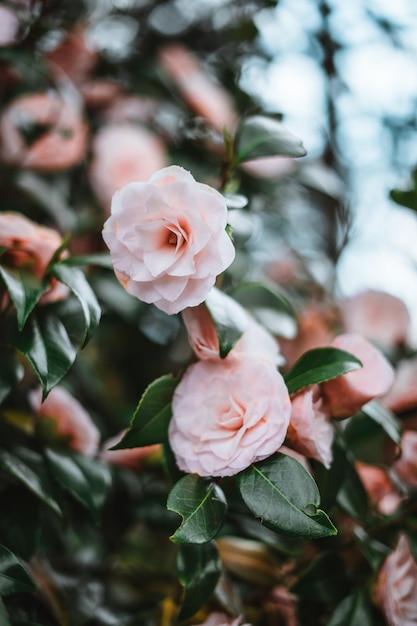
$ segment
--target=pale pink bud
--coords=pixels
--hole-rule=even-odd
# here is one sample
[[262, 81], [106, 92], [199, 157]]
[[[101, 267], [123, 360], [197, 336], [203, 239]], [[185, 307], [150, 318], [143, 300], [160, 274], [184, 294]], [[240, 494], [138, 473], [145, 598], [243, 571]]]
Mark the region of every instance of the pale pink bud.
[[147, 461], [160, 456], [161, 452], [161, 445], [157, 444], [134, 448], [130, 448], [111, 450], [113, 446], [120, 442], [125, 432], [121, 432], [105, 441], [102, 446], [100, 457], [101, 460], [110, 464], [128, 468], [134, 470], [141, 469]]
[[405, 490], [417, 491], [417, 431], [405, 430], [402, 435], [400, 444], [401, 450], [401, 456], [392, 464], [391, 469], [393, 476]]
[[394, 412], [399, 413], [404, 412], [417, 407], [417, 358], [407, 359], [402, 360], [398, 363], [393, 384], [388, 393], [381, 398], [380, 402], [387, 408]]

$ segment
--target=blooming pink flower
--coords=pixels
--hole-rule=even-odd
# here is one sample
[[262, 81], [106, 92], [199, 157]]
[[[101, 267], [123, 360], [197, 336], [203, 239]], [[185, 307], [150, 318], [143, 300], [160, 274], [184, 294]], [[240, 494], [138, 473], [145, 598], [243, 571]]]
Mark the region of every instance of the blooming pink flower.
[[121, 449], [112, 450], [110, 449], [122, 439], [124, 432], [123, 432], [110, 438], [103, 443], [100, 455], [100, 459], [110, 464], [129, 468], [135, 470], [140, 469], [146, 462], [146, 460], [160, 455], [161, 451], [161, 444], [156, 444], [142, 447]]
[[387, 472], [383, 469], [373, 465], [369, 465], [362, 462], [356, 461], [355, 466], [371, 502], [377, 509], [381, 513], [385, 515], [390, 515], [396, 511], [401, 501], [401, 498]]
[[203, 476], [230, 476], [242, 471], [252, 463], [265, 459], [276, 451], [284, 441], [291, 413], [291, 405], [287, 388], [281, 375], [268, 360], [242, 356], [224, 361], [201, 361], [190, 366], [174, 392], [173, 403], [173, 415], [169, 428], [169, 440], [180, 469], [189, 473], [197, 473]]
[[[213, 286], [210, 295], [211, 301], [216, 303], [216, 307], [223, 308], [228, 311], [228, 315], [234, 319], [245, 330], [226, 358], [232, 358], [239, 354], [243, 354], [266, 358], [276, 364], [279, 356], [278, 344], [274, 337], [251, 317], [240, 304]], [[213, 320], [206, 305], [202, 303], [196, 307], [191, 307], [182, 311], [182, 317], [188, 332], [189, 341], [198, 359], [220, 360], [218, 335]]]
[[[1, 262], [10, 267], [28, 271], [39, 278], [43, 278], [47, 267], [51, 259], [62, 243], [62, 237], [57, 231], [37, 224], [21, 214], [10, 212], [0, 213], [0, 247], [4, 247], [8, 250], [2, 255]], [[68, 295], [68, 288], [55, 279], [51, 279], [50, 287], [39, 301], [43, 304], [60, 300]]]
[[393, 475], [404, 489], [409, 490], [417, 491], [417, 432], [412, 430], [406, 430], [402, 433], [400, 448], [401, 446], [401, 456], [392, 464], [391, 469]]
[[132, 182], [147, 181], [154, 172], [166, 166], [168, 161], [167, 154], [164, 144], [159, 138], [144, 127], [127, 123], [122, 124], [114, 124], [102, 127], [94, 137], [91, 146], [93, 155], [88, 174], [90, 183], [102, 207], [109, 213], [112, 198], [115, 192], [127, 184]]
[[[0, 119], [0, 158], [6, 163], [45, 172], [59, 171], [70, 167], [80, 162], [85, 154], [87, 146], [87, 127], [82, 118], [81, 111], [75, 102], [63, 98], [56, 93], [49, 92], [23, 96], [13, 101], [5, 110]], [[25, 133], [29, 134], [39, 129], [41, 134], [33, 139], [25, 138]]]
[[286, 443], [289, 447], [306, 456], [320, 461], [326, 468], [330, 467], [333, 458], [332, 451], [332, 444], [334, 436], [334, 429], [330, 419], [330, 415], [324, 402], [321, 394], [321, 390], [318, 385], [314, 385], [299, 392], [292, 397], [291, 401], [292, 407], [291, 418], [287, 435]]
[[55, 387], [49, 394], [43, 403], [41, 403], [41, 393], [40, 389], [35, 390], [31, 395], [30, 399], [34, 410], [38, 417], [47, 418], [54, 422], [58, 433], [63, 436], [68, 437], [69, 441], [69, 447], [85, 455], [91, 456], [95, 454], [97, 450], [100, 438], [99, 431], [82, 405], [63, 387]]
[[367, 290], [354, 296], [345, 299], [340, 302], [340, 311], [342, 322], [347, 333], [359, 333], [363, 335], [369, 340], [388, 347], [407, 344], [410, 331], [410, 315], [407, 308], [402, 300], [388, 293], [374, 290]]
[[147, 303], [153, 303], [167, 314], [174, 314], [190, 306], [198, 305], [204, 300], [219, 274], [227, 268], [234, 259], [234, 247], [225, 230], [227, 219], [227, 205], [222, 195], [207, 185], [196, 182], [190, 173], [176, 165], [158, 171], [146, 182], [129, 183], [114, 195], [109, 219], [104, 223], [103, 238], [109, 248], [116, 276], [128, 292]]
[[159, 52], [159, 60], [164, 71], [175, 84], [185, 101], [196, 113], [204, 118], [216, 131], [223, 132], [223, 128], [233, 129], [236, 123], [236, 115], [230, 98], [226, 91], [212, 79], [204, 70], [195, 56], [181, 44], [171, 44], [163, 47]]
[[385, 560], [379, 572], [375, 591], [376, 599], [382, 611], [389, 626], [415, 626], [417, 622], [417, 564], [411, 552], [408, 540], [405, 535], [401, 534], [395, 549]]
[[337, 377], [323, 383], [322, 387], [324, 397], [333, 418], [342, 419], [351, 415], [357, 411], [370, 400], [383, 395], [389, 391], [394, 379], [394, 370], [382, 353], [363, 337], [357, 334], [343, 334], [338, 336], [331, 342], [331, 346], [353, 354], [362, 362], [362, 368]]
[[404, 412], [417, 407], [417, 358], [402, 360], [398, 363], [393, 384], [388, 393], [379, 400], [385, 407], [397, 413]]

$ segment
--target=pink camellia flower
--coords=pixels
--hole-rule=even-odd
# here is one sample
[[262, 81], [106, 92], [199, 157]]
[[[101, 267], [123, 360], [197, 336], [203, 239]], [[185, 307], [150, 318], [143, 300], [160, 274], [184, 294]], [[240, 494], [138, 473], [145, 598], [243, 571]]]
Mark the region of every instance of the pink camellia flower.
[[164, 71], [175, 84], [185, 101], [196, 113], [202, 117], [218, 132], [223, 132], [223, 128], [233, 129], [236, 124], [236, 115], [230, 98], [226, 91], [206, 73], [195, 56], [186, 48], [180, 44], [171, 44], [163, 47], [159, 52], [159, 60]]
[[[7, 248], [1, 258], [1, 263], [8, 267], [27, 271], [39, 278], [43, 278], [49, 262], [62, 243], [62, 237], [58, 232], [50, 228], [39, 225], [22, 215], [13, 212], [0, 213], [0, 247]], [[44, 304], [60, 300], [68, 296], [68, 288], [52, 277], [49, 288], [41, 298], [40, 303]]]
[[417, 358], [399, 360], [395, 374], [395, 378], [392, 386], [386, 395], [383, 396], [380, 401], [385, 407], [394, 412], [401, 413], [417, 407]]
[[53, 421], [59, 434], [68, 438], [68, 444], [70, 448], [85, 455], [92, 456], [97, 452], [100, 436], [99, 431], [82, 405], [63, 387], [55, 387], [49, 394], [43, 403], [41, 403], [41, 393], [40, 389], [35, 390], [30, 397], [33, 408], [37, 416], [41, 418], [46, 418]]
[[142, 447], [111, 450], [111, 448], [121, 440], [124, 433], [123, 432], [112, 437], [104, 442], [102, 448], [100, 455], [101, 460], [110, 464], [128, 468], [134, 470], [140, 469], [150, 459], [155, 458], [161, 454], [161, 444], [156, 444]]
[[281, 375], [268, 360], [238, 356], [226, 361], [200, 361], [190, 366], [174, 392], [172, 409], [173, 413], [169, 428], [169, 440], [180, 469], [189, 473], [196, 473], [202, 476], [231, 476], [245, 469], [252, 463], [263, 460], [275, 452], [284, 442], [290, 418], [291, 404], [287, 388]]
[[79, 163], [85, 154], [87, 146], [87, 126], [83, 120], [81, 111], [75, 101], [63, 98], [55, 92], [49, 92], [23, 96], [11, 102], [0, 117], [0, 158], [8, 164], [45, 172], [61, 171]]
[[249, 624], [242, 624], [242, 620], [240, 616], [236, 617], [231, 617], [223, 613], [219, 612], [212, 612], [207, 618], [200, 626], [252, 626]]
[[[209, 294], [210, 302], [218, 308], [222, 308], [228, 312], [228, 316], [234, 320], [240, 327], [245, 329], [242, 335], [229, 353], [226, 358], [231, 358], [239, 354], [251, 355], [269, 359], [272, 363], [277, 364], [280, 356], [278, 344], [274, 337], [251, 317], [240, 304], [213, 286]], [[191, 307], [182, 311], [182, 317], [188, 332], [189, 341], [196, 355], [200, 359], [216, 360], [220, 359], [219, 348], [219, 341], [214, 323], [206, 304], [202, 303], [196, 307]]]
[[102, 127], [94, 137], [91, 146], [93, 155], [88, 174], [90, 183], [103, 209], [109, 214], [112, 197], [115, 192], [125, 185], [131, 182], [147, 181], [154, 172], [166, 166], [168, 161], [166, 149], [160, 138], [143, 127], [127, 123], [123, 124], [114, 124]]
[[387, 472], [383, 468], [357, 461], [356, 460], [355, 467], [363, 484], [371, 502], [382, 515], [390, 515], [396, 511], [401, 501], [401, 498]]
[[326, 468], [330, 467], [332, 460], [332, 444], [334, 436], [334, 429], [330, 419], [330, 415], [322, 396], [320, 387], [316, 384], [295, 394], [291, 400], [292, 408], [291, 417], [286, 440], [286, 445], [307, 457], [320, 461]]
[[417, 491], [417, 432], [412, 430], [406, 430], [402, 433], [400, 448], [401, 446], [401, 456], [392, 464], [391, 469], [392, 474], [401, 487], [407, 491]]
[[103, 237], [109, 249], [116, 276], [128, 292], [147, 303], [152, 303], [167, 314], [174, 314], [190, 306], [196, 306], [202, 302], [215, 282], [217, 275], [224, 271], [233, 261], [235, 253], [233, 245], [225, 230], [227, 221], [227, 205], [222, 195], [211, 187], [197, 182], [189, 172], [177, 166], [170, 166], [157, 172], [146, 182], [134, 182], [127, 185], [114, 195], [111, 208], [111, 215], [104, 224]]
[[345, 299], [340, 302], [340, 312], [345, 331], [349, 333], [359, 333], [363, 335], [369, 340], [388, 347], [394, 347], [400, 345], [407, 345], [410, 331], [410, 315], [407, 308], [402, 300], [388, 293], [375, 290], [367, 290], [354, 296]]
[[377, 602], [382, 611], [389, 626], [415, 626], [417, 622], [417, 564], [411, 552], [407, 537], [401, 533], [395, 549], [385, 560], [379, 572], [375, 590], [375, 594]]
[[352, 415], [370, 400], [383, 395], [389, 391], [394, 379], [394, 370], [382, 353], [363, 337], [357, 334], [343, 334], [338, 336], [331, 342], [331, 346], [353, 354], [362, 362], [362, 368], [353, 371], [325, 382], [322, 385], [324, 397], [333, 418], [342, 419]]

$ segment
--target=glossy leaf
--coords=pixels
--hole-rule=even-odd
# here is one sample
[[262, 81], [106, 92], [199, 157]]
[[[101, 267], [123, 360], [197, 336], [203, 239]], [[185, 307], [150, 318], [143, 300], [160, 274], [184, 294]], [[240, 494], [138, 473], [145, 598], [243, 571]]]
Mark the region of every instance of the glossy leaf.
[[279, 156], [302, 157], [307, 154], [301, 140], [290, 131], [280, 122], [272, 118], [260, 115], [256, 115], [243, 120], [237, 131], [235, 143], [235, 163], [239, 164], [246, 161], [267, 156]]
[[347, 423], [343, 435], [344, 440], [346, 447], [355, 458], [366, 463], [379, 465], [383, 464], [388, 465], [393, 462], [397, 455], [397, 445], [391, 441], [382, 425], [361, 411], [353, 416]]
[[108, 466], [96, 460], [71, 451], [61, 452], [50, 449], [46, 449], [45, 454], [51, 473], [55, 479], [63, 488], [67, 490], [86, 508], [91, 512], [96, 521], [99, 521], [102, 509], [107, 497], [111, 482], [111, 475]]
[[244, 283], [240, 285], [232, 291], [232, 296], [245, 308], [252, 314], [255, 319], [273, 334], [288, 339], [293, 339], [297, 333], [297, 325], [295, 312], [288, 298], [277, 289], [261, 283], [253, 282], [255, 283]]
[[375, 400], [373, 400], [364, 405], [361, 409], [361, 412], [368, 416], [382, 427], [384, 431], [392, 441], [398, 445], [400, 445], [401, 440], [402, 428], [401, 423], [394, 413], [388, 410]]
[[167, 375], [153, 381], [147, 388], [140, 401], [132, 419], [130, 427], [121, 440], [112, 449], [132, 448], [150, 445], [165, 442], [167, 438], [168, 427], [172, 414], [171, 404], [173, 394], [178, 382], [172, 375]]
[[18, 383], [22, 380], [24, 373], [24, 367], [17, 359], [14, 352], [2, 346], [0, 348], [0, 405]]
[[353, 534], [359, 546], [362, 553], [374, 571], [378, 570], [390, 552], [389, 548], [384, 544], [366, 533], [364, 529], [357, 525], [353, 530]]
[[220, 487], [213, 482], [208, 482], [195, 474], [189, 474], [178, 481], [169, 493], [167, 504], [168, 509], [177, 513], [183, 518], [181, 525], [170, 538], [176, 543], [185, 544], [200, 544], [210, 541], [218, 532], [221, 528], [226, 511], [227, 505], [225, 497]]
[[4, 626], [11, 626], [11, 623], [5, 606], [3, 601], [1, 597], [0, 598], [0, 623]]
[[292, 394], [303, 388], [314, 384], [321, 383], [354, 370], [358, 369], [362, 366], [361, 361], [351, 354], [342, 350], [330, 347], [323, 347], [310, 350], [303, 354], [285, 376], [285, 380], [290, 394]]
[[35, 590], [35, 585], [28, 573], [16, 555], [4, 546], [0, 545], [0, 596], [5, 596], [16, 593], [31, 592]]
[[351, 582], [348, 577], [346, 565], [340, 555], [332, 552], [322, 552], [317, 555], [299, 577], [296, 583], [292, 586], [291, 591], [298, 595], [303, 599], [329, 604], [340, 601], [346, 594], [351, 586]]
[[374, 626], [375, 623], [372, 618], [369, 606], [364, 593], [361, 589], [344, 598], [336, 608], [325, 626]]
[[351, 460], [347, 454], [347, 462], [345, 468], [344, 477], [337, 496], [337, 502], [341, 508], [354, 518], [362, 521], [366, 520], [369, 513], [369, 501], [366, 491], [354, 466], [352, 458]]
[[219, 352], [221, 358], [225, 358], [238, 340], [239, 340], [246, 328], [248, 323], [248, 317], [244, 310], [234, 299], [224, 295], [220, 290], [213, 288], [207, 297], [205, 303], [215, 326], [219, 342]]
[[48, 282], [35, 276], [31, 273], [5, 267], [0, 265], [0, 274], [8, 290], [10, 296], [15, 306], [17, 315], [18, 327], [20, 331], [26, 323], [28, 317], [38, 302], [41, 297], [48, 287]]
[[43, 458], [37, 453], [31, 450], [22, 448], [19, 448], [13, 452], [0, 449], [0, 466], [7, 472], [26, 486], [33, 493], [56, 513], [61, 514], [61, 509], [57, 499], [58, 495], [56, 488], [49, 475], [45, 466]]
[[63, 264], [58, 264], [53, 266], [52, 273], [56, 278], [70, 289], [78, 299], [80, 303], [84, 317], [85, 325], [85, 330], [83, 344], [87, 342], [98, 325], [101, 317], [101, 310], [96, 297], [83, 272], [79, 269], [75, 267], [69, 267]]
[[316, 484], [310, 474], [294, 458], [278, 453], [266, 460], [251, 466], [246, 470], [238, 475], [239, 490], [244, 501], [253, 514], [257, 517], [267, 526], [278, 532], [286, 534], [308, 538], [315, 538], [335, 535], [337, 531], [325, 513], [318, 508], [320, 503], [320, 495]]
[[59, 383], [75, 361], [76, 355], [76, 350], [71, 342], [66, 329], [61, 320], [51, 314], [38, 317], [33, 314], [21, 333], [15, 333], [12, 340], [14, 345], [30, 362], [41, 384], [43, 392], [43, 400], [55, 385]]
[[179, 579], [184, 588], [184, 592], [179, 619], [181, 620], [189, 618], [195, 613], [208, 601], [216, 586], [222, 569], [221, 562], [215, 542], [207, 542], [201, 545], [184, 545], [180, 546], [177, 562], [178, 573]]

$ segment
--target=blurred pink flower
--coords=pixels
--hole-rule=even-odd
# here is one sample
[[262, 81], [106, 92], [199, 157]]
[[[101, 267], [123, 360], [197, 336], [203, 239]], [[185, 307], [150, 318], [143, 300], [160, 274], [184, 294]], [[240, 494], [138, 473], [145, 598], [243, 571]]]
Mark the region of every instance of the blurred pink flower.
[[292, 409], [290, 422], [287, 434], [286, 445], [307, 457], [320, 461], [326, 468], [330, 467], [332, 460], [332, 444], [334, 436], [334, 427], [330, 420], [330, 415], [324, 402], [319, 385], [313, 385], [295, 394], [291, 399]]
[[83, 32], [81, 30], [67, 33], [64, 39], [55, 47], [47, 53], [46, 60], [52, 72], [58, 80], [64, 78], [69, 79], [77, 85], [81, 85], [85, 81], [86, 81], [97, 64], [99, 59], [98, 54], [88, 42]]
[[63, 387], [55, 387], [49, 394], [43, 403], [41, 403], [41, 393], [40, 389], [35, 390], [31, 395], [30, 399], [34, 410], [37, 416], [43, 418], [47, 418], [53, 421], [59, 434], [69, 438], [68, 444], [70, 448], [85, 455], [92, 456], [97, 452], [100, 436], [99, 431], [82, 405]]
[[388, 293], [374, 290], [367, 290], [354, 296], [344, 299], [340, 303], [340, 312], [345, 331], [349, 333], [360, 333], [369, 340], [388, 347], [408, 344], [410, 329], [410, 314], [404, 302], [398, 298]]
[[169, 440], [180, 469], [186, 472], [199, 474], [203, 476], [231, 476], [247, 468], [250, 464], [265, 459], [279, 449], [285, 438], [290, 418], [291, 406], [287, 388], [281, 375], [268, 360], [239, 356], [226, 361], [201, 361], [190, 366], [174, 392], [173, 403], [173, 415], [169, 428]]
[[375, 591], [376, 599], [389, 626], [415, 626], [417, 622], [417, 564], [411, 552], [407, 537], [402, 533], [395, 549], [385, 560], [379, 572]]
[[[225, 359], [244, 354], [265, 358], [276, 364], [279, 357], [279, 350], [278, 343], [273, 336], [252, 318], [239, 303], [217, 288], [213, 287], [210, 293], [211, 300], [216, 303], [216, 307], [226, 309], [229, 317], [240, 323], [241, 327], [245, 327], [244, 332]], [[198, 359], [220, 360], [219, 343], [214, 322], [204, 302], [196, 307], [191, 307], [182, 311], [182, 317], [188, 332], [189, 341]]]
[[387, 472], [387, 471], [377, 466], [366, 464], [362, 462], [356, 461], [355, 466], [370, 500], [374, 507], [383, 515], [390, 515], [396, 511], [401, 501], [401, 498]]
[[387, 393], [394, 380], [394, 370], [382, 353], [363, 337], [357, 334], [340, 334], [329, 344], [335, 348], [341, 349], [354, 355], [363, 363], [361, 368], [322, 383], [323, 394], [328, 407], [333, 418], [342, 419], [352, 415], [371, 399], [381, 396]]
[[273, 609], [274, 613], [279, 619], [276, 626], [298, 626], [299, 623], [297, 615], [297, 608], [298, 598], [294, 594], [290, 593], [286, 587], [282, 586], [278, 586], [273, 588], [270, 595], [273, 605]]
[[[33, 222], [23, 215], [11, 212], [0, 213], [0, 247], [6, 247], [6, 251], [2, 256], [2, 263], [12, 268], [28, 271], [38, 278], [43, 278], [47, 267], [51, 259], [62, 243], [62, 237], [57, 231]], [[68, 288], [52, 277], [49, 288], [43, 295], [39, 303], [43, 304], [63, 299], [68, 295]]]
[[110, 448], [118, 443], [122, 438], [124, 431], [107, 440], [103, 443], [100, 455], [101, 460], [110, 464], [129, 468], [135, 470], [139, 469], [145, 464], [147, 460], [160, 455], [161, 451], [161, 445], [159, 444], [151, 445], [142, 447], [111, 450]]
[[241, 169], [253, 176], [264, 179], [279, 179], [291, 173], [295, 169], [296, 165], [295, 160], [289, 157], [277, 156], [270, 156], [246, 161], [240, 165]]
[[219, 274], [225, 270], [233, 261], [235, 253], [233, 245], [226, 232], [227, 214], [227, 205], [222, 195], [211, 187], [196, 181], [189, 172], [177, 166], [172, 166], [158, 171], [146, 182], [129, 183], [114, 195], [111, 210], [112, 214], [104, 224], [103, 238], [109, 248], [116, 276], [128, 292], [147, 303], [153, 303], [167, 314], [174, 314], [190, 306], [198, 305], [204, 300]]
[[[0, 158], [6, 163], [40, 171], [49, 172], [64, 170], [75, 165], [81, 161], [85, 154], [87, 146], [87, 126], [82, 119], [81, 110], [73, 100], [64, 99], [56, 93], [49, 92], [23, 96], [11, 102], [4, 111], [0, 119]], [[29, 138], [32, 133], [36, 135], [33, 139]]]
[[147, 181], [153, 173], [167, 165], [168, 158], [164, 144], [159, 138], [144, 127], [127, 123], [122, 124], [114, 124], [102, 127], [94, 137], [92, 141], [92, 159], [88, 173], [90, 183], [103, 209], [109, 214], [112, 197], [115, 192], [127, 184], [133, 182]]
[[417, 358], [399, 360], [396, 370], [393, 384], [388, 393], [379, 400], [384, 406], [394, 412], [399, 413], [407, 411], [417, 407]]
[[12, 9], [4, 5], [0, 5], [0, 47], [5, 46], [11, 45], [16, 43], [19, 30], [20, 26], [20, 21], [18, 16]]
[[252, 626], [249, 624], [242, 624], [241, 617], [231, 617], [223, 613], [217, 612], [212, 612], [207, 618], [200, 626]]
[[178, 89], [184, 100], [193, 111], [202, 117], [218, 132], [222, 133], [225, 127], [232, 131], [236, 124], [236, 116], [232, 102], [227, 92], [206, 73], [195, 56], [181, 44], [169, 44], [159, 50], [159, 60], [162, 68]]
[[391, 471], [394, 477], [405, 490], [417, 491], [417, 432], [412, 430], [405, 430], [402, 435], [400, 444], [401, 450], [401, 456], [391, 465]]

